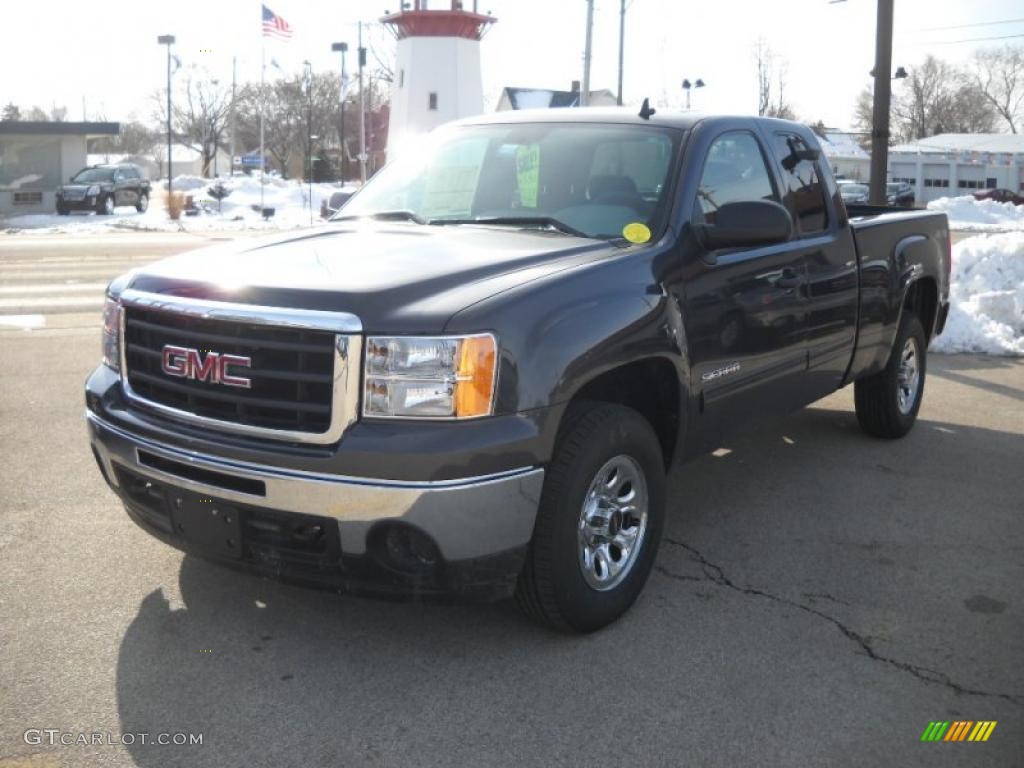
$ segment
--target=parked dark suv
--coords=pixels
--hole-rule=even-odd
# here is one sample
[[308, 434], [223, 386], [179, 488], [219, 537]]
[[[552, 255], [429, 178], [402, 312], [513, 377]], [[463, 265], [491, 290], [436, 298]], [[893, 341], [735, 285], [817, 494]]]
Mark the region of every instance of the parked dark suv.
[[147, 210], [152, 187], [138, 166], [130, 164], [112, 165], [99, 165], [86, 168], [71, 177], [69, 183], [59, 187], [56, 193], [56, 208], [59, 215], [67, 215], [73, 210], [94, 210], [100, 214], [112, 214], [115, 206], [134, 206], [140, 213]]

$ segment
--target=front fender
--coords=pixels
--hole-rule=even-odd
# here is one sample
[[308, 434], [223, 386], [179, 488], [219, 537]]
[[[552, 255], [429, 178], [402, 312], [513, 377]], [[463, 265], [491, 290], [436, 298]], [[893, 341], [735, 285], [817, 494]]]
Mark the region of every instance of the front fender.
[[652, 272], [655, 248], [628, 249], [623, 254], [577, 266], [498, 295], [458, 313], [447, 323], [446, 331], [458, 333], [492, 329], [498, 337], [501, 352], [496, 410], [499, 414], [550, 408], [559, 411], [588, 383], [607, 371], [637, 361], [655, 357], [666, 358], [675, 366], [685, 402], [689, 374], [685, 352], [685, 336], [677, 304], [667, 297]]

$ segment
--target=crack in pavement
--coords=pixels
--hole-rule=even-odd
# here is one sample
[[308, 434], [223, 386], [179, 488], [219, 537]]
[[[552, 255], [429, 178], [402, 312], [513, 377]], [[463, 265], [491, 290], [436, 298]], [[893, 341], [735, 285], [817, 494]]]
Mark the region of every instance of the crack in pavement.
[[784, 604], [821, 618], [833, 625], [846, 637], [858, 645], [871, 660], [887, 664], [910, 674], [924, 682], [944, 686], [958, 694], [1002, 699], [1019, 706], [1024, 704], [1024, 696], [968, 688], [955, 682], [942, 672], [882, 655], [871, 646], [868, 638], [850, 628], [838, 619], [817, 609], [778, 595], [756, 588], [739, 586], [726, 576], [722, 568], [706, 559], [700, 551], [684, 542], [665, 536], [664, 541], [687, 552], [691, 560], [699, 564], [704, 574], [703, 578], [675, 573], [660, 565], [654, 569], [670, 578], [681, 581], [709, 581], [717, 585], [748, 595], [761, 597]]

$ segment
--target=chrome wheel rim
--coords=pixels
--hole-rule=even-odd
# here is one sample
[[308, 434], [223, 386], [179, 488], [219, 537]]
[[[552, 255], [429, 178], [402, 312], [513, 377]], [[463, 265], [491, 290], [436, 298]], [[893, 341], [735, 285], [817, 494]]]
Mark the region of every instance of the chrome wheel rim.
[[145, 212], [148, 208], [148, 196], [144, 195], [140, 197], [139, 208], [141, 209], [140, 212]]
[[916, 402], [920, 385], [920, 377], [919, 354], [916, 339], [912, 337], [907, 339], [901, 353], [899, 367], [897, 373], [897, 395], [899, 411], [904, 415], [908, 415], [912, 410]]
[[595, 591], [605, 591], [615, 588], [626, 578], [636, 561], [643, 545], [648, 519], [648, 491], [644, 472], [636, 461], [625, 455], [619, 455], [606, 462], [595, 475], [584, 499], [578, 524], [578, 562], [585, 581]]
[[114, 201], [112, 197], [108, 196], [105, 201], [104, 206], [105, 212], [108, 214], [112, 214], [115, 208]]

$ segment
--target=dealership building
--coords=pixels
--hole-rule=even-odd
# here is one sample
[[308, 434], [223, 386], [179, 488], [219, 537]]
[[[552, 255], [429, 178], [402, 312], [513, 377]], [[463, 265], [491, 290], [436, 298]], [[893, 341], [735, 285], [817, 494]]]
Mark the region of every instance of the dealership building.
[[1017, 192], [1024, 192], [1024, 134], [942, 134], [918, 140], [914, 143], [894, 146], [889, 151], [889, 177], [891, 181], [905, 182], [915, 187], [915, 199], [921, 204], [943, 197], [952, 197], [971, 194], [982, 189], [1007, 189]]
[[55, 212], [55, 192], [60, 183], [87, 165], [87, 143], [90, 138], [118, 135], [120, 128], [119, 123], [99, 122], [62, 122], [0, 121], [0, 218], [29, 213]]

